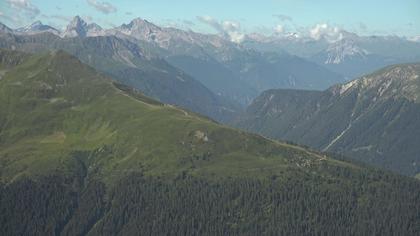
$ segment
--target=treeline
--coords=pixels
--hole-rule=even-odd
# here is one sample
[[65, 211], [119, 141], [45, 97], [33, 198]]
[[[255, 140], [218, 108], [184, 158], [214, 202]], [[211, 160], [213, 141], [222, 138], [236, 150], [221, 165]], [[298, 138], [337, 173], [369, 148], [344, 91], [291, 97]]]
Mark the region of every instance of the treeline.
[[71, 180], [54, 176], [44, 178], [36, 181], [24, 180], [1, 186], [1, 198], [0, 235], [206, 235], [420, 235], [420, 185], [419, 181], [377, 171], [348, 172], [348, 168], [322, 166], [322, 173], [328, 173], [329, 177], [292, 170], [279, 176], [263, 179], [237, 178], [227, 178], [220, 180], [209, 180], [183, 175], [175, 179], [145, 177], [139, 174], [125, 177], [114, 189], [106, 190], [104, 184], [92, 181], [82, 187]]

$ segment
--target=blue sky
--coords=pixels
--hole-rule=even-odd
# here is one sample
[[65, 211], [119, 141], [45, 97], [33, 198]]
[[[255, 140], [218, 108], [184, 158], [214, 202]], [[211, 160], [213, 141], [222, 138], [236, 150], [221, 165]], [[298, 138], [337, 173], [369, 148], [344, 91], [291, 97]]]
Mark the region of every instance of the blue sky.
[[211, 22], [216, 22], [222, 25], [227, 22], [238, 28], [244, 33], [257, 32], [269, 34], [276, 30], [286, 32], [309, 30], [319, 24], [326, 24], [330, 27], [334, 27], [364, 35], [386, 35], [415, 36], [420, 35], [420, 0], [353, 0], [349, 1], [333, 0], [213, 0], [209, 1], [191, 0], [139, 0], [135, 1], [123, 0], [114, 1], [110, 0], [74, 0], [68, 1], [46, 0], [0, 0], [0, 21], [13, 28], [26, 25], [36, 20], [58, 27], [64, 27], [72, 16], [79, 15], [89, 21], [94, 21], [106, 28], [128, 22], [133, 18], [140, 17], [161, 25], [189, 28], [197, 31], [213, 33], [218, 30]]

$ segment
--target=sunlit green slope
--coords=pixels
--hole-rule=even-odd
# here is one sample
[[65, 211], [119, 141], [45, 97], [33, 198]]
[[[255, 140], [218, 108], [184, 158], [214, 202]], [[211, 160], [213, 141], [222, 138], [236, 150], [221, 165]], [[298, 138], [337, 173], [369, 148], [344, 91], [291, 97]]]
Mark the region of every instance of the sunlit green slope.
[[[301, 148], [274, 142], [258, 136], [249, 134], [222, 126], [188, 111], [156, 102], [127, 87], [116, 84], [105, 78], [73, 57], [61, 51], [54, 52], [47, 55], [27, 57], [24, 62], [16, 66], [12, 66], [4, 58], [10, 58], [11, 52], [3, 51], [3, 78], [0, 81], [0, 119], [1, 123], [0, 142], [1, 175], [3, 182], [24, 175], [40, 175], [57, 171], [73, 173], [74, 169], [84, 167], [89, 175], [111, 180], [128, 172], [141, 172], [152, 175], [174, 175], [184, 172], [194, 175], [241, 176], [255, 175], [264, 176], [303, 166], [318, 165], [322, 162], [339, 165], [337, 161], [330, 161], [323, 156], [308, 151]], [[16, 57], [20, 57], [20, 53], [12, 53]]]

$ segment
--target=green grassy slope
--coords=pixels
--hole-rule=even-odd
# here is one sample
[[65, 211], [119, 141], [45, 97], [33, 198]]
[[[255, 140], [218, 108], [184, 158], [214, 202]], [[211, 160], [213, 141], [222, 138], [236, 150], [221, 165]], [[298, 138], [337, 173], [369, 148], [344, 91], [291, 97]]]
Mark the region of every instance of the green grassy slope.
[[26, 35], [0, 34], [0, 47], [9, 49], [18, 48], [23, 51], [33, 53], [46, 52], [50, 50], [63, 50], [77, 57], [78, 59], [99, 71], [105, 73], [121, 83], [128, 85], [137, 89], [148, 96], [168, 104], [173, 104], [207, 116], [219, 121], [223, 122], [232, 118], [236, 112], [240, 110], [240, 107], [221, 97], [212, 92], [201, 83], [184, 72], [172, 66], [164, 60], [158, 57], [165, 55], [164, 50], [145, 42], [133, 42], [112, 36], [92, 37], [61, 38], [55, 35], [48, 33]]
[[299, 148], [275, 142], [216, 124], [207, 119], [175, 107], [161, 104], [149, 99], [134, 91], [128, 93], [115, 86], [93, 70], [61, 51], [47, 55], [30, 57], [24, 63], [8, 71], [0, 82], [1, 99], [0, 104], [1, 129], [0, 138], [2, 147], [0, 153], [2, 164], [1, 172], [3, 180], [10, 180], [23, 175], [37, 175], [54, 171], [70, 171], [75, 162], [81, 161], [92, 174], [108, 179], [133, 171], [140, 171], [153, 175], [173, 175], [184, 171], [196, 175], [257, 175], [273, 173], [285, 168], [297, 168], [296, 162], [309, 163], [321, 163], [324, 157]]
[[358, 235], [382, 235], [386, 234], [417, 235], [420, 208], [420, 185], [418, 181], [331, 158], [294, 145], [276, 142], [258, 136], [222, 126], [193, 113], [157, 102], [126, 86], [113, 83], [73, 57], [61, 51], [37, 56], [29, 56], [16, 52], [0, 51], [1, 67], [4, 74], [0, 80], [0, 213], [0, 235], [136, 235], [140, 233], [148, 235], [309, 235], [313, 234]]

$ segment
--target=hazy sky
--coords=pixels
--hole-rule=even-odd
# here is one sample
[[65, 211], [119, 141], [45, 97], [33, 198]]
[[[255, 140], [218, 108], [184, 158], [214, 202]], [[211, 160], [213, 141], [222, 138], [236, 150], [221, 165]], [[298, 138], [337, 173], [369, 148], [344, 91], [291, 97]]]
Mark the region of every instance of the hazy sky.
[[415, 36], [420, 35], [420, 0], [276, 0], [208, 0], [204, 1], [196, 0], [139, 0], [135, 1], [123, 0], [114, 1], [110, 0], [72, 0], [68, 1], [48, 0], [0, 0], [0, 21], [11, 27], [15, 28], [29, 24], [36, 20], [40, 20], [44, 23], [60, 28], [64, 27], [73, 16], [80, 15], [86, 20], [95, 22], [106, 28], [128, 22], [133, 18], [140, 17], [161, 25], [174, 26], [191, 29], [203, 32], [217, 32], [219, 27], [227, 28], [232, 27], [244, 33], [257, 32], [269, 34], [275, 31], [283, 32], [308, 31], [320, 26], [333, 29], [337, 28], [358, 33], [363, 35], [376, 34], [394, 34], [402, 36]]

